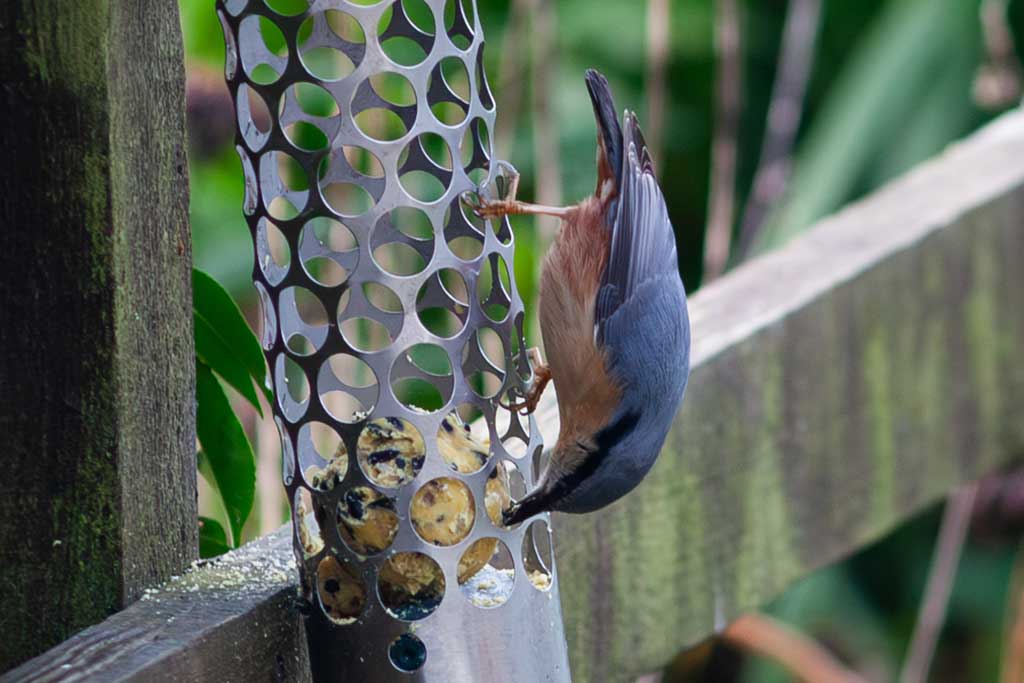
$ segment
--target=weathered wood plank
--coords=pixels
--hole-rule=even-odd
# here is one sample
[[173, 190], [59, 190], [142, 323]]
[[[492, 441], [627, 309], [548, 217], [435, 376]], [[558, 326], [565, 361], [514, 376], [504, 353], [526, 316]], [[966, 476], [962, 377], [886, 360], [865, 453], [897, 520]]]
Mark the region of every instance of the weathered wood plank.
[[574, 681], [618, 681], [658, 667], [685, 645], [694, 643], [736, 616], [771, 599], [794, 580], [865, 545], [946, 492], [1024, 454], [1024, 163], [1024, 116], [1014, 113], [862, 202], [825, 221], [804, 237], [712, 284], [692, 299], [694, 370], [685, 403], [658, 464], [642, 487], [616, 505], [593, 515], [556, 519], [556, 548]]
[[36, 682], [115, 681], [157, 682], [162, 681], [307, 681], [309, 668], [303, 624], [296, 607], [298, 577], [294, 566], [289, 528], [285, 528], [246, 546], [217, 561], [198, 568], [145, 595], [143, 599], [99, 624], [74, 636], [51, 651], [0, 677], [2, 681]]
[[[686, 402], [657, 469], [637, 491], [609, 509], [589, 516], [556, 518], [556, 545], [574, 681], [617, 681], [658, 667], [680, 648], [701, 639], [743, 611], [770, 600], [795, 579], [866, 544], [959, 483], [971, 480], [1024, 454], [1024, 315], [1024, 114], [1012, 114], [861, 203], [828, 220], [778, 252], [741, 267], [693, 297], [694, 369]], [[56, 662], [113, 682], [173, 671], [217, 676], [226, 681], [266, 678], [270, 661], [302, 662], [301, 623], [286, 602], [290, 578], [263, 591], [217, 593], [203, 586], [183, 597], [175, 586], [154, 597], [173, 610], [155, 617], [145, 600], [21, 667], [3, 680], [48, 680]], [[265, 565], [292, 566], [287, 530], [225, 560], [232, 571], [266, 573]], [[558, 425], [549, 395], [539, 416], [549, 441]], [[215, 564], [187, 580], [206, 587], [227, 569]], [[233, 653], [240, 647], [247, 655], [229, 667], [219, 666], [213, 653]], [[165, 649], [154, 638], [169, 618], [175, 637]], [[150, 633], [151, 651], [135, 646], [139, 632]], [[102, 637], [131, 644], [101, 647]], [[272, 634], [260, 644], [260, 628]]]
[[184, 70], [176, 1], [140, 3], [123, 0], [13, 0], [0, 8], [0, 80], [4, 85], [4, 122], [0, 129], [0, 273], [0, 431], [4, 436], [4, 474], [0, 483], [0, 671], [41, 651], [136, 599], [144, 587], [167, 578], [194, 558], [197, 549], [193, 400], [194, 392], [187, 183], [184, 144]]

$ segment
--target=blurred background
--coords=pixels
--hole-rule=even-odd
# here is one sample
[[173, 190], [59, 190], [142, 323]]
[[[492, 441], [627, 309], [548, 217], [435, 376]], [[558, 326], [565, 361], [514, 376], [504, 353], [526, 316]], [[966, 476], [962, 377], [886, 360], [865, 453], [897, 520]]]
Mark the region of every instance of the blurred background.
[[[620, 107], [637, 110], [651, 146], [678, 238], [681, 274], [690, 293], [740, 261], [784, 242], [819, 218], [864, 195], [1020, 102], [1020, 68], [1015, 48], [1024, 32], [1024, 1], [988, 0], [625, 0], [480, 0], [479, 14], [487, 37], [486, 68], [499, 107], [495, 150], [521, 171], [520, 197], [546, 204], [573, 203], [594, 190], [594, 120], [582, 78], [585, 68], [596, 67], [608, 76]], [[913, 631], [940, 524], [941, 507], [934, 508], [866, 550], [801, 582], [764, 610], [820, 643], [868, 680], [893, 680]], [[256, 318], [251, 239], [241, 213], [243, 190], [240, 164], [233, 148], [233, 110], [223, 79], [223, 38], [211, 0], [179, 0], [187, 53], [191, 202], [195, 265], [225, 285], [254, 327]], [[1003, 644], [1018, 594], [1012, 587], [1024, 507], [1014, 474], [987, 481], [978, 493], [931, 679], [937, 681], [997, 681], [1007, 655]], [[288, 510], [280, 484], [280, 451], [275, 427], [232, 394], [257, 456], [257, 503], [242, 540], [272, 531], [287, 520]], [[765, 659], [716, 641], [683, 656], [671, 666], [664, 680], [787, 681], [794, 675]], [[528, 218], [512, 219], [517, 243], [515, 274], [528, 310], [532, 310], [540, 259], [557, 225]], [[200, 503], [206, 517], [224, 518], [216, 498], [203, 489]], [[414, 17], [423, 0], [402, 0]]]

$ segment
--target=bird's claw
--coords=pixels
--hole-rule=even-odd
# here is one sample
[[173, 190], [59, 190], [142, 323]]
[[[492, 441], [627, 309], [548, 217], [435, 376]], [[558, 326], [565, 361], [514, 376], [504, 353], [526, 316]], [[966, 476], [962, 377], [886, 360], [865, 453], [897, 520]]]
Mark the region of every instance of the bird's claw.
[[469, 207], [476, 216], [482, 219], [494, 219], [502, 217], [511, 212], [514, 202], [506, 199], [496, 200], [491, 200], [484, 198], [479, 189], [464, 192], [461, 197], [463, 202]]
[[[505, 161], [498, 161], [493, 164], [498, 170], [499, 175], [495, 176], [494, 184], [496, 199], [489, 199], [484, 195], [488, 194], [484, 188], [478, 186], [474, 190], [463, 192], [461, 196], [462, 201], [472, 210], [475, 215], [483, 219], [493, 219], [500, 218], [512, 212], [516, 204], [516, 197], [518, 186], [519, 174], [511, 164]], [[487, 161], [486, 168], [490, 169], [491, 162]], [[499, 183], [499, 179], [505, 182]]]

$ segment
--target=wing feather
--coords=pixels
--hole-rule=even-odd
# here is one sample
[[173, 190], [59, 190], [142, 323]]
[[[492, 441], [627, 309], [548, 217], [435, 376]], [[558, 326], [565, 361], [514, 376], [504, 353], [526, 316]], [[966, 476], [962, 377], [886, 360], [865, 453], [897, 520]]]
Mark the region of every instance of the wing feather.
[[608, 331], [608, 321], [634, 294], [645, 281], [678, 272], [675, 237], [663, 195], [657, 182], [651, 157], [634, 114], [627, 111], [625, 116], [623, 157], [618, 200], [611, 227], [610, 253], [595, 304], [596, 337], [599, 345], [612, 341], [604, 339]]

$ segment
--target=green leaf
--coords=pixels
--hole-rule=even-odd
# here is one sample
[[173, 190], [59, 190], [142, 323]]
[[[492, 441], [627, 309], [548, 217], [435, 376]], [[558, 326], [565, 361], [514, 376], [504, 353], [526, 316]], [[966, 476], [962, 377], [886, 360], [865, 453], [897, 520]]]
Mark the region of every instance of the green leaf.
[[[828, 97], [814, 117], [800, 146], [788, 191], [759, 234], [754, 248], [760, 252], [782, 244], [823, 216], [835, 210], [855, 196], [865, 177], [879, 157], [884, 157], [912, 127], [931, 85], [943, 79], [951, 47], [977, 31], [977, 5], [953, 0], [890, 0], [865, 34], [830, 89]], [[955, 118], [963, 116], [958, 110], [940, 112]], [[970, 82], [965, 82], [962, 91], [966, 101]]]
[[194, 313], [196, 353], [201, 360], [229, 384], [237, 390], [262, 414], [256, 394], [253, 388], [253, 381], [263, 390], [268, 401], [272, 400], [266, 381], [267, 373], [263, 353], [258, 341], [231, 297], [213, 278], [197, 269], [193, 269], [193, 309]]
[[197, 433], [206, 461], [221, 494], [228, 517], [234, 541], [238, 543], [245, 522], [251, 511], [255, 495], [256, 469], [254, 454], [238, 419], [234, 413], [222, 387], [209, 366], [197, 359], [196, 368], [197, 421]]
[[215, 520], [201, 516], [199, 517], [200, 531], [199, 535], [200, 549], [200, 557], [205, 558], [216, 557], [229, 551], [231, 548], [228, 543], [225, 531], [221, 524]]

